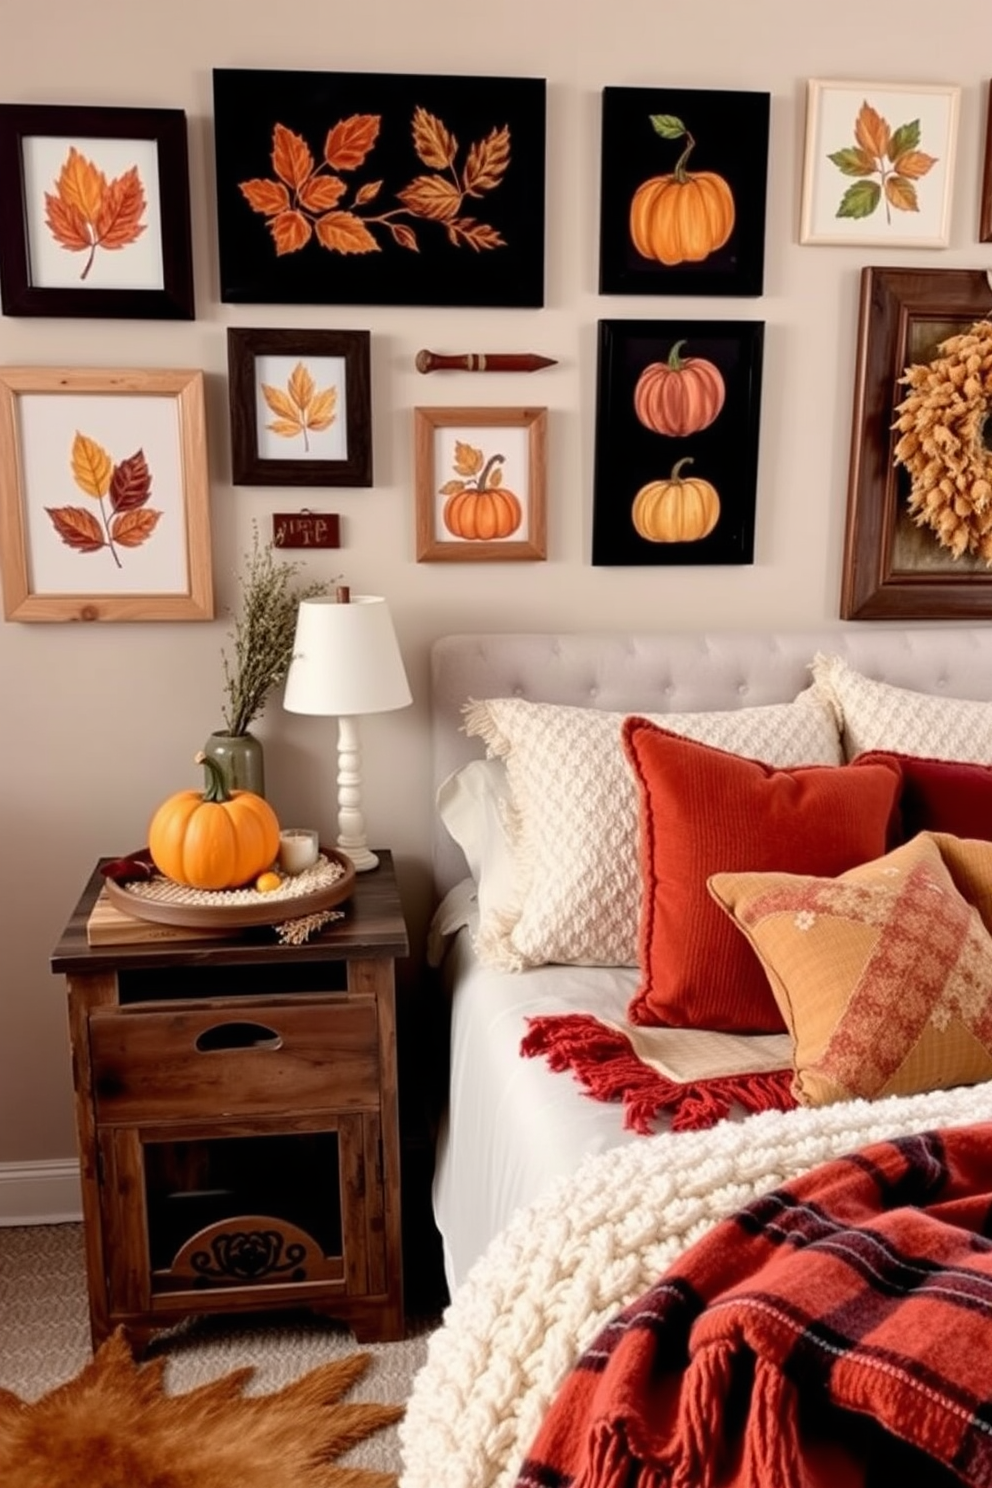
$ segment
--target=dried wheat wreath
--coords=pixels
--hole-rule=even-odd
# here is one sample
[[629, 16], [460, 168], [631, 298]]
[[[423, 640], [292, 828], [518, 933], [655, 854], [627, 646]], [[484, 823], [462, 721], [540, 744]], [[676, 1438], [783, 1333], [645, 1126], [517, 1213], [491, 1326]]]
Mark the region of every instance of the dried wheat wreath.
[[985, 440], [992, 395], [992, 321], [980, 320], [966, 332], [947, 339], [938, 345], [938, 356], [928, 363], [908, 366], [898, 381], [913, 389], [894, 409], [898, 417], [892, 427], [901, 434], [895, 448], [895, 460], [909, 471], [912, 483], [908, 506], [916, 525], [930, 527], [939, 542], [957, 559], [966, 554], [979, 555], [992, 568], [992, 452]]

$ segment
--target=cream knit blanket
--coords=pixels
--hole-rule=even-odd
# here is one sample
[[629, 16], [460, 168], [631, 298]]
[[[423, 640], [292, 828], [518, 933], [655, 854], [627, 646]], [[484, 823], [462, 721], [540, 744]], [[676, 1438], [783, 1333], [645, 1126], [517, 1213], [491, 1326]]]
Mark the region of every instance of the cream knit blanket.
[[922, 1095], [845, 1103], [818, 1109], [763, 1113], [704, 1132], [666, 1133], [588, 1158], [573, 1177], [562, 1179], [513, 1219], [472, 1268], [432, 1337], [399, 1431], [404, 1465], [399, 1488], [510, 1488], [556, 1388], [580, 1354], [612, 1315], [647, 1289], [678, 1256], [716, 1222], [799, 1173], [862, 1146], [902, 1134], [992, 1120], [992, 1083]]

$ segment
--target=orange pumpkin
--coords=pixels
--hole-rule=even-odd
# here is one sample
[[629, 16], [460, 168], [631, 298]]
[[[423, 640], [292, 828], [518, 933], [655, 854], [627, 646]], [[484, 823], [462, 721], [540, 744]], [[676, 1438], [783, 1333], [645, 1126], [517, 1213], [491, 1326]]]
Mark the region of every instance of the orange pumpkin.
[[688, 142], [672, 173], [647, 179], [637, 188], [631, 202], [629, 226], [634, 247], [644, 257], [671, 266], [686, 262], [700, 262], [728, 242], [735, 223], [735, 202], [729, 183], [720, 175], [712, 171], [688, 172], [687, 163], [696, 142], [680, 120], [671, 116], [651, 116], [655, 132], [667, 139], [678, 139], [684, 136]]
[[680, 472], [684, 466], [692, 463], [692, 457], [685, 457], [676, 463], [668, 479], [648, 483], [638, 491], [632, 506], [632, 522], [639, 535], [650, 542], [684, 542], [700, 540], [708, 535], [716, 525], [720, 512], [719, 496], [712, 484], [700, 478], [682, 478]]
[[[500, 484], [503, 456], [495, 453], [484, 466], [475, 481], [454, 480], [441, 489], [447, 497], [442, 514], [443, 525], [455, 536], [469, 541], [491, 541], [508, 537], [521, 525], [523, 515], [521, 503], [517, 496]], [[477, 457], [481, 464], [481, 451]]]
[[640, 374], [634, 392], [635, 411], [640, 422], [653, 431], [665, 435], [681, 437], [704, 429], [714, 421], [723, 407], [726, 392], [724, 380], [718, 367], [708, 359], [696, 357], [681, 358], [680, 353], [686, 341], [682, 340], [675, 343], [666, 362], [650, 363]]
[[160, 873], [178, 883], [204, 890], [222, 890], [250, 883], [277, 858], [279, 843], [279, 822], [271, 806], [260, 795], [244, 790], [227, 791], [222, 773], [214, 760], [200, 753], [196, 758], [208, 771], [205, 791], [187, 790], [172, 795], [157, 808], [150, 823], [148, 837], [149, 852]]

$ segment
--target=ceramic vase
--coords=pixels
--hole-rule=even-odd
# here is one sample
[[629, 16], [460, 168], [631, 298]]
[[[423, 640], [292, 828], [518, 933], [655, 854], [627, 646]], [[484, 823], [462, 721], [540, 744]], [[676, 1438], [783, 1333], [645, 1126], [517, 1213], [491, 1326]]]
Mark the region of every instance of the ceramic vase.
[[264, 797], [265, 793], [264, 776], [264, 753], [261, 741], [249, 732], [234, 736], [221, 730], [212, 732], [203, 746], [203, 753], [214, 760], [223, 773], [228, 790], [245, 789]]

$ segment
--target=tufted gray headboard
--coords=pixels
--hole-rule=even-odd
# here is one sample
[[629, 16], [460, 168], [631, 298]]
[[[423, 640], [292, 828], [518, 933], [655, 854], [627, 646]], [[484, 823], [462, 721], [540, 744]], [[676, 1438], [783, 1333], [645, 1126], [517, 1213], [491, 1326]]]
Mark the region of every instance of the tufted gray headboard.
[[[992, 699], [992, 626], [964, 627], [954, 624], [912, 627], [871, 624], [798, 631], [738, 631], [679, 633], [462, 634], [442, 637], [433, 644], [431, 658], [433, 789], [452, 771], [483, 752], [482, 744], [462, 733], [462, 705], [470, 698], [510, 696], [618, 711], [666, 712], [723, 709], [790, 700], [809, 682], [808, 666], [817, 651], [841, 655], [864, 674], [923, 692], [983, 700]], [[436, 888], [440, 895], [466, 873], [463, 855], [435, 816], [433, 853]]]

